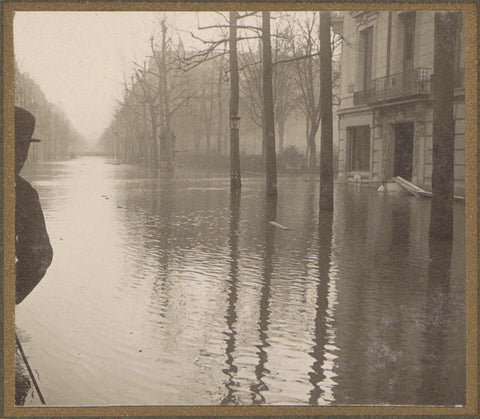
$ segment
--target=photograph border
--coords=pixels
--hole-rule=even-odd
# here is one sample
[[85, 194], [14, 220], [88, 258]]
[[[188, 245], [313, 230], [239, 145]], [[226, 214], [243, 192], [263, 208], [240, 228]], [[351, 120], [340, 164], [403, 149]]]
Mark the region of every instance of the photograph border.
[[[306, 2], [278, 1], [248, 2], [220, 1], [216, 2], [188, 1], [145, 1], [141, 2], [120, 0], [114, 1], [4, 1], [2, 3], [2, 50], [3, 66], [2, 89], [3, 95], [1, 116], [2, 120], [3, 142], [0, 163], [2, 167], [2, 255], [3, 283], [0, 287], [0, 301], [3, 292], [2, 311], [3, 319], [0, 331], [2, 338], [3, 354], [0, 364], [3, 374], [3, 386], [0, 390], [4, 417], [121, 416], [233, 416], [374, 415], [473, 415], [478, 413], [478, 191], [478, 146], [477, 33], [479, 5], [476, 1], [440, 2], [424, 1], [396, 2], [389, 1], [361, 2], [326, 2], [316, 1]], [[308, 10], [316, 11], [323, 10], [400, 10], [456, 10], [465, 12], [465, 84], [466, 130], [465, 159], [466, 163], [465, 238], [466, 284], [465, 290], [466, 308], [466, 407], [356, 405], [352, 406], [221, 406], [206, 405], [196, 406], [164, 406], [58, 407], [14, 407], [15, 365], [15, 325], [14, 321], [15, 301], [15, 213], [14, 148], [14, 71], [13, 48], [13, 16], [16, 11], [146, 11], [287, 10], [295, 11]]]

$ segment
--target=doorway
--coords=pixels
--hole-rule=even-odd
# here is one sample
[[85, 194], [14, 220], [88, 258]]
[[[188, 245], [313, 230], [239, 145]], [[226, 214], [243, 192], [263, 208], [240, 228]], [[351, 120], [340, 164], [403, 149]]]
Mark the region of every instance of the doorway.
[[394, 170], [394, 176], [399, 176], [411, 182], [413, 171], [413, 158], [414, 122], [407, 122], [405, 123], [394, 124], [395, 139]]

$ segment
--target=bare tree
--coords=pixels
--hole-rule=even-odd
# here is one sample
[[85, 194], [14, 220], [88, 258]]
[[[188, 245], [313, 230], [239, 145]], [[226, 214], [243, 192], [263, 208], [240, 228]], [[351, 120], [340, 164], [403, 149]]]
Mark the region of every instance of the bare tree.
[[[288, 117], [297, 108], [296, 87], [292, 77], [292, 65], [288, 63], [288, 59], [291, 58], [288, 54], [287, 36], [283, 33], [278, 20], [275, 30], [275, 33], [270, 35], [275, 40], [272, 50], [272, 62], [273, 68], [272, 75], [273, 95], [275, 120], [279, 135], [279, 151], [283, 152], [284, 137], [286, 121]], [[260, 42], [258, 46], [258, 50], [252, 50], [251, 45], [248, 43], [248, 51], [241, 55], [241, 61], [242, 75], [241, 82], [241, 89], [246, 109], [250, 118], [258, 127], [262, 128], [263, 124], [263, 111], [262, 64], [263, 56], [262, 43]], [[262, 140], [262, 154], [265, 155], [265, 142]]]
[[291, 35], [291, 48], [294, 56], [305, 56], [308, 58], [294, 61], [295, 71], [295, 81], [300, 92], [298, 104], [305, 116], [306, 124], [307, 157], [310, 170], [315, 171], [317, 166], [317, 162], [316, 158], [317, 150], [315, 139], [320, 123], [320, 91], [319, 74], [320, 76], [319, 60], [315, 58], [319, 50], [318, 39], [315, 35], [318, 25], [317, 14], [313, 14], [310, 19], [306, 18], [303, 22], [292, 22], [292, 27], [291, 32], [295, 34], [295, 29], [299, 30], [302, 35], [298, 36]]
[[455, 45], [452, 41], [455, 37], [457, 15], [453, 12], [435, 12], [434, 65], [433, 89], [433, 157], [431, 219], [429, 233], [430, 237], [452, 240], [453, 234], [454, 169], [454, 156], [455, 124], [453, 111], [454, 89]]
[[216, 151], [218, 155], [222, 154], [222, 139], [224, 135], [224, 115], [223, 108], [225, 96], [223, 91], [223, 87], [224, 77], [223, 78], [224, 70], [224, 58], [222, 55], [217, 61], [217, 90], [216, 94], [217, 104], [217, 136]]
[[202, 115], [202, 121], [204, 126], [204, 130], [206, 143], [206, 154], [210, 153], [211, 141], [212, 133], [213, 129], [214, 111], [214, 80], [211, 74], [206, 74], [204, 73], [202, 78], [200, 99]]
[[[305, 128], [306, 132], [307, 152], [308, 163], [310, 170], [316, 171], [317, 163], [317, 154], [316, 137], [321, 121], [321, 95], [320, 76], [321, 72], [320, 51], [320, 36], [316, 35], [319, 30], [319, 19], [318, 14], [314, 13], [302, 20], [294, 18], [289, 18], [290, 24], [290, 33], [291, 49], [293, 57], [287, 61], [292, 61], [294, 65], [295, 71], [293, 72], [296, 85], [299, 92], [298, 101], [298, 105], [305, 116], [306, 122]], [[332, 77], [332, 85], [335, 91], [338, 86], [340, 78], [340, 73], [338, 63], [334, 62]], [[339, 43], [340, 38], [335, 36], [330, 40], [331, 44], [332, 57], [334, 56], [336, 47]]]
[[239, 79], [238, 64], [237, 41], [237, 28], [238, 12], [230, 12], [229, 15], [230, 22], [229, 31], [229, 49], [230, 79], [230, 119], [231, 123], [230, 142], [231, 190], [241, 189], [240, 155], [239, 142], [239, 137], [238, 124], [239, 118], [238, 114], [239, 100]]
[[[206, 48], [196, 53], [184, 58], [184, 69], [188, 71], [208, 61], [213, 60], [228, 53], [229, 57], [230, 87], [230, 167], [231, 189], [234, 190], [241, 188], [240, 155], [238, 122], [240, 118], [238, 114], [239, 102], [239, 80], [238, 57], [237, 43], [239, 40], [252, 39], [249, 36], [239, 37], [237, 32], [239, 28], [246, 29], [252, 29], [247, 25], [239, 25], [238, 21], [252, 14], [248, 13], [241, 15], [237, 12], [229, 12], [228, 20], [222, 13], [222, 17], [226, 20], [226, 24], [217, 24], [209, 26], [198, 27], [199, 30], [214, 29], [229, 29], [228, 35], [216, 40], [205, 40], [190, 32], [192, 37], [203, 42], [206, 46]], [[229, 47], [228, 51], [220, 48], [228, 42]]]
[[[150, 152], [149, 166], [155, 170], [159, 169], [158, 135], [158, 131], [160, 124], [159, 117], [158, 104], [161, 90], [161, 86], [148, 69], [145, 61], [142, 69], [138, 68], [135, 71], [135, 75], [130, 88], [125, 83], [125, 96], [124, 101], [120, 103], [122, 109], [131, 112], [144, 119], [145, 122], [149, 121], [150, 143]], [[133, 102], [128, 98], [134, 98], [140, 106]], [[153, 50], [153, 35], [150, 41]]]
[[265, 144], [266, 181], [266, 191], [267, 195], [277, 195], [277, 189], [276, 150], [275, 139], [275, 132], [274, 109], [273, 95], [272, 74], [273, 70], [272, 61], [271, 36], [270, 25], [270, 12], [262, 12], [262, 36], [263, 58], [263, 136]]
[[175, 135], [172, 129], [171, 119], [175, 113], [190, 100], [188, 80], [180, 69], [180, 65], [178, 57], [183, 47], [181, 43], [177, 44], [176, 52], [172, 51], [172, 45], [171, 41], [167, 39], [167, 30], [166, 19], [162, 19], [161, 24], [162, 34], [160, 51], [156, 51], [152, 43], [152, 51], [158, 73], [152, 72], [155, 76], [159, 78], [161, 87], [160, 92], [161, 127], [160, 144], [160, 159], [166, 166], [167, 170], [172, 171], [175, 166]]
[[320, 87], [321, 97], [320, 101], [321, 117], [321, 139], [320, 162], [320, 209], [333, 211], [333, 159], [333, 135], [332, 112], [332, 56], [330, 39], [331, 17], [330, 12], [320, 12], [320, 55], [321, 69], [320, 73], [321, 77]]
[[[240, 57], [240, 63], [242, 70], [242, 74], [240, 86], [242, 95], [242, 101], [247, 112], [248, 116], [257, 127], [262, 128], [263, 124], [263, 103], [262, 80], [262, 45], [259, 41], [258, 50], [253, 50], [249, 42], [247, 45], [247, 50]], [[264, 146], [262, 143], [262, 155], [265, 151]]]
[[84, 138], [75, 130], [63, 111], [59, 108], [47, 101], [46, 97], [40, 87], [27, 75], [21, 72], [14, 62], [15, 82], [15, 104], [24, 108], [31, 112], [36, 118], [35, 135], [46, 140], [31, 148], [27, 162], [27, 165], [44, 160], [58, 160], [67, 158], [86, 148], [86, 143]]
[[[160, 22], [161, 30], [161, 37], [160, 44], [156, 46], [153, 34], [150, 40], [151, 57], [142, 66], [135, 64], [134, 75], [130, 87], [125, 82], [125, 100], [120, 105], [148, 125], [143, 131], [146, 136], [149, 132], [150, 139], [149, 146], [144, 150], [149, 156], [149, 166], [156, 170], [161, 167], [171, 171], [175, 168], [175, 136], [172, 125], [172, 118], [176, 112], [188, 103], [190, 99], [189, 81], [184, 72], [180, 70], [178, 61], [179, 51], [182, 47], [180, 42], [176, 47], [168, 37], [167, 21], [163, 18]], [[136, 100], [126, 100], [132, 98]]]
[[277, 20], [275, 40], [273, 51], [273, 83], [274, 99], [275, 119], [278, 132], [278, 139], [279, 153], [282, 153], [284, 148], [285, 130], [286, 122], [289, 116], [297, 110], [297, 88], [293, 76], [293, 66], [288, 60], [292, 58], [289, 52], [289, 34], [288, 29], [281, 29], [282, 20]]

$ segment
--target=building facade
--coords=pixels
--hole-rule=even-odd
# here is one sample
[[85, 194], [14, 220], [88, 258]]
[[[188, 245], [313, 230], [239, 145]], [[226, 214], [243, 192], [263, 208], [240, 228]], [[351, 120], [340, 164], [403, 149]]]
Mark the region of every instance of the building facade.
[[[384, 182], [395, 176], [399, 176], [427, 190], [431, 190], [432, 164], [432, 137], [433, 111], [431, 78], [434, 72], [434, 12], [422, 11], [406, 11], [358, 12], [344, 13], [342, 29], [343, 40], [341, 68], [340, 106], [338, 110], [339, 146], [339, 180], [349, 182]], [[456, 43], [455, 67], [456, 71], [454, 103], [455, 131], [454, 183], [456, 194], [464, 194], [465, 186], [465, 99], [464, 76], [464, 39], [463, 16], [459, 13], [456, 38], [451, 41]]]

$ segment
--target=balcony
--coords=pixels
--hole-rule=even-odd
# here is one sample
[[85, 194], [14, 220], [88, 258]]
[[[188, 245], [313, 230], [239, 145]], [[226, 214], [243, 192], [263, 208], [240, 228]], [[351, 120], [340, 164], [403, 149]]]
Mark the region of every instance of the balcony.
[[371, 104], [415, 97], [427, 96], [431, 91], [430, 81], [431, 77], [431, 68], [422, 68], [413, 69], [405, 72], [396, 73], [388, 76], [375, 79], [370, 82], [370, 88], [353, 93], [353, 105]]

